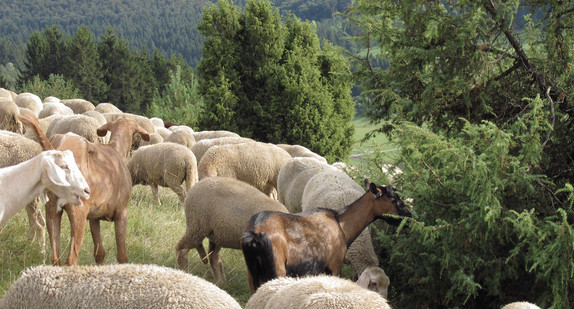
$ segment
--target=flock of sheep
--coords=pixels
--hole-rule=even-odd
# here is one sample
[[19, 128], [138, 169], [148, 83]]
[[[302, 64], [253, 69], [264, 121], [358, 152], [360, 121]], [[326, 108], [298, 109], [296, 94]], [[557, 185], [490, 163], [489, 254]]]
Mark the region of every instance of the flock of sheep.
[[[28, 213], [30, 235], [44, 241], [45, 226], [50, 237], [53, 265], [59, 265], [59, 222], [64, 211], [77, 220], [71, 225], [73, 242], [66, 266], [36, 266], [24, 271], [0, 301], [0, 308], [52, 308], [75, 307], [128, 308], [242, 308], [233, 298], [214, 284], [187, 273], [189, 250], [196, 249], [204, 263], [209, 263], [218, 285], [226, 280], [220, 256], [221, 248], [240, 249], [240, 240], [250, 217], [262, 211], [298, 213], [320, 207], [338, 210], [351, 204], [365, 194], [365, 190], [335, 164], [331, 165], [322, 157], [299, 145], [262, 143], [227, 131], [194, 131], [186, 126], [167, 123], [158, 118], [149, 118], [123, 112], [110, 103], [93, 104], [83, 99], [62, 100], [50, 96], [43, 100], [31, 93], [16, 93], [0, 88], [0, 183], [3, 188], [10, 182], [20, 185], [20, 189], [10, 193], [0, 192], [0, 226], [23, 207]], [[345, 260], [354, 270], [356, 281], [323, 275], [294, 278], [283, 277], [266, 282], [251, 297], [245, 308], [391, 308], [387, 302], [389, 278], [381, 268], [367, 227], [346, 251]], [[125, 223], [127, 203], [133, 185], [150, 185], [157, 203], [161, 203], [158, 186], [168, 187], [176, 194], [185, 211], [186, 231], [175, 247], [179, 270], [152, 265], [127, 264], [125, 249]], [[77, 266], [77, 255], [81, 247], [85, 224], [88, 220], [96, 248], [94, 254], [97, 264], [102, 264], [105, 254], [99, 233], [99, 220], [115, 221], [118, 265]], [[35, 180], [21, 175], [31, 175], [33, 170], [39, 176]], [[201, 244], [206, 237], [209, 241], [208, 251]], [[68, 160], [47, 157], [55, 153]], [[42, 213], [41, 203], [45, 204], [46, 220]], [[504, 308], [537, 308], [524, 306]]]

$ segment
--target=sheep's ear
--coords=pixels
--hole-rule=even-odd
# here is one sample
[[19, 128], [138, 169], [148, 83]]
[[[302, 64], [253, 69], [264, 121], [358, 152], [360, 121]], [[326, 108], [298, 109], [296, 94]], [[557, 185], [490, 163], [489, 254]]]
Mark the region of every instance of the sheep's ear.
[[54, 162], [54, 157], [48, 157], [43, 163], [43, 167], [48, 177], [55, 185], [64, 186], [70, 186], [70, 184], [66, 179], [66, 174], [64, 170]]

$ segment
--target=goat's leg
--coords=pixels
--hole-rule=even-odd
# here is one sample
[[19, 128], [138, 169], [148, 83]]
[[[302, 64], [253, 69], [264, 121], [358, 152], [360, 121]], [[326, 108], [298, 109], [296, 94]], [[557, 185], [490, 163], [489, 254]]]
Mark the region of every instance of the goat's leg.
[[128, 261], [126, 245], [125, 239], [126, 235], [127, 227], [127, 210], [124, 206], [124, 209], [117, 212], [114, 221], [115, 233], [117, 252], [117, 259], [118, 263], [127, 263]]
[[159, 189], [157, 184], [150, 184], [151, 189], [154, 197], [158, 205], [161, 205], [161, 202], [159, 198]]
[[100, 265], [103, 264], [106, 253], [104, 248], [102, 239], [101, 234], [100, 224], [100, 220], [91, 219], [89, 221], [90, 225], [90, 229], [94, 245], [94, 256], [96, 264]]
[[71, 242], [69, 255], [65, 265], [77, 265], [80, 250], [82, 246], [85, 232], [85, 227], [89, 208], [85, 205], [81, 207], [69, 204], [66, 204], [64, 208], [69, 218], [70, 223], [71, 237], [70, 242]]
[[50, 196], [50, 201], [46, 204], [45, 208], [46, 212], [46, 225], [49, 237], [52, 253], [52, 265], [56, 266], [60, 265], [59, 255], [60, 251], [60, 235], [61, 227], [62, 211], [57, 212], [56, 199], [58, 199], [54, 196]]
[[223, 264], [221, 259], [220, 251], [222, 247], [210, 241], [209, 244], [209, 260], [212, 271], [217, 284], [223, 284], [226, 280], [225, 275], [223, 269]]

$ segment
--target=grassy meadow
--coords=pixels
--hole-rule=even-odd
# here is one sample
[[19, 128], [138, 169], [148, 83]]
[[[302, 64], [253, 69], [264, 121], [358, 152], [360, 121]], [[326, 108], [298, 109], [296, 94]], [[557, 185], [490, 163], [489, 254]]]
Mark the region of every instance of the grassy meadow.
[[[185, 231], [184, 208], [178, 208], [178, 198], [170, 189], [160, 187], [160, 197], [163, 205], [158, 205], [154, 202], [150, 187], [138, 185], [133, 188], [128, 208], [128, 222], [126, 243], [129, 263], [154, 264], [177, 268], [175, 246]], [[0, 297], [9, 289], [13, 281], [17, 279], [21, 271], [31, 266], [52, 263], [48, 236], [46, 231], [46, 243], [43, 248], [38, 241], [28, 239], [28, 221], [26, 213], [23, 209], [0, 229]], [[247, 271], [241, 251], [223, 248], [222, 256], [227, 281], [220, 286], [238, 301], [243, 307], [250, 296], [247, 280]], [[114, 227], [112, 222], [102, 221], [101, 228], [106, 255], [105, 264], [116, 264], [116, 257]], [[196, 250], [192, 249], [189, 253], [189, 272], [195, 275], [214, 282], [210, 267], [201, 262]], [[89, 224], [87, 224], [79, 259], [79, 265], [94, 265], [93, 244], [89, 230]], [[353, 154], [371, 152], [373, 148], [386, 150], [397, 148], [390, 144], [383, 135], [378, 135], [377, 139], [362, 144], [357, 142]], [[61, 260], [65, 262], [70, 243], [69, 221], [64, 213], [62, 221], [61, 244]], [[355, 120], [356, 128], [355, 140], [360, 140], [371, 128], [366, 120]], [[361, 165], [366, 160], [354, 157], [349, 163]], [[350, 277], [350, 270], [344, 265], [343, 277]], [[388, 151], [385, 156], [391, 161], [393, 151]], [[207, 249], [207, 240], [203, 244]]]

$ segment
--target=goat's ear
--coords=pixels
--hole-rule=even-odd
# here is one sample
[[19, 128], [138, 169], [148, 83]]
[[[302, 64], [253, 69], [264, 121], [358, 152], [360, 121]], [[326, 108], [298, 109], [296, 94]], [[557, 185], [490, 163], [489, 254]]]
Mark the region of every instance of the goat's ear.
[[369, 179], [367, 178], [365, 178], [364, 181], [364, 185], [366, 190], [370, 190], [370, 183], [371, 183]]
[[376, 194], [380, 192], [378, 189], [376, 184], [371, 182], [370, 181], [368, 189], [371, 193]]
[[140, 132], [141, 138], [145, 141], [150, 141], [150, 135], [146, 133]]
[[43, 168], [46, 173], [48, 177], [55, 185], [64, 186], [70, 186], [70, 183], [66, 179], [66, 174], [64, 170], [54, 162], [54, 157], [49, 157], [43, 161]]
[[96, 132], [98, 136], [102, 137], [106, 135], [108, 130], [109, 130], [109, 124], [107, 123], [98, 128]]

